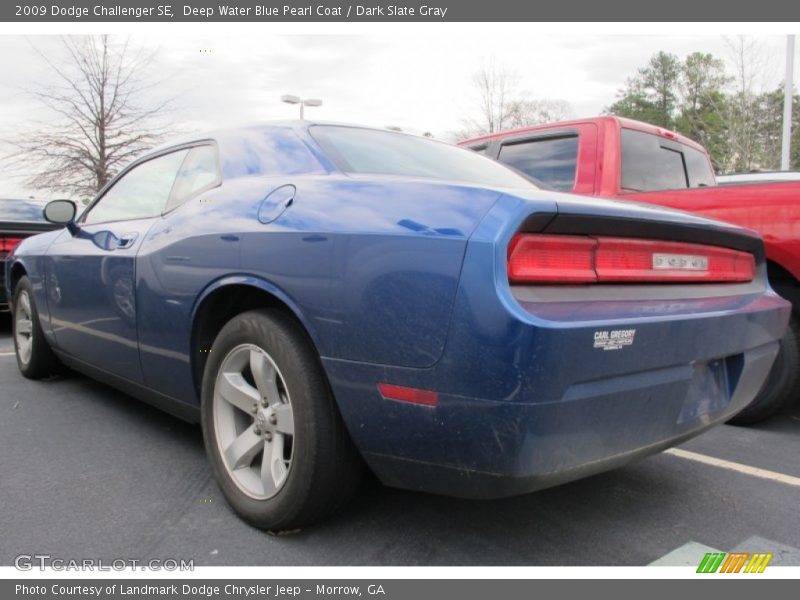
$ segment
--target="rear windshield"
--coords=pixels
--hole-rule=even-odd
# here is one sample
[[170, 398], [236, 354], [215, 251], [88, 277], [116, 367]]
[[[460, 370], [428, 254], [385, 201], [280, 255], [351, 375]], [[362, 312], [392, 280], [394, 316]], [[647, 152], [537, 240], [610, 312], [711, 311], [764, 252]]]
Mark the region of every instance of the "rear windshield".
[[710, 164], [705, 154], [684, 144], [655, 135], [634, 130], [623, 128], [621, 133], [622, 157], [621, 187], [625, 190], [642, 192], [716, 185]]
[[504, 166], [469, 150], [421, 137], [387, 131], [338, 126], [314, 126], [309, 130], [328, 157], [343, 171], [348, 173], [397, 175], [459, 181], [495, 187], [531, 188], [535, 186], [525, 178]]

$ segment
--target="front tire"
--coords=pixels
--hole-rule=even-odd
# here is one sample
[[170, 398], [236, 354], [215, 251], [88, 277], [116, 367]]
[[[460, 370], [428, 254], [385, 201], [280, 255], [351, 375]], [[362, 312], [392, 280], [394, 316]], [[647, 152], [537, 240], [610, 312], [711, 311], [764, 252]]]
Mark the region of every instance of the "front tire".
[[226, 498], [236, 512], [251, 525], [267, 530], [289, 530], [303, 527], [325, 516], [343, 504], [356, 490], [362, 469], [361, 461], [345, 429], [317, 355], [301, 329], [291, 318], [276, 310], [252, 310], [236, 316], [224, 326], [213, 343], [205, 368], [202, 387], [202, 422], [205, 444], [215, 476]]
[[15, 287], [13, 301], [12, 333], [14, 341], [15, 353], [18, 367], [23, 376], [30, 379], [39, 379], [47, 377], [56, 373], [58, 369], [58, 362], [44, 336], [34, 298], [32, 283], [27, 276], [23, 276], [17, 283]]
[[773, 366], [762, 389], [753, 401], [744, 409], [728, 421], [732, 424], [744, 426], [758, 423], [778, 413], [797, 400], [800, 395], [800, 321], [795, 313], [792, 313], [787, 331], [780, 343], [780, 349]]

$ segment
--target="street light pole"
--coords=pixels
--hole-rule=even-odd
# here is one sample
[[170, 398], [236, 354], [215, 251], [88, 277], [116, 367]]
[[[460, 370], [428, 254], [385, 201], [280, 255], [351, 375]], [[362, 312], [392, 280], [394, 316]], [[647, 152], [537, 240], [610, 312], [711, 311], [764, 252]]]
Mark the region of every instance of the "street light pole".
[[298, 96], [286, 94], [281, 97], [281, 101], [290, 104], [298, 104], [300, 109], [300, 120], [304, 120], [304, 106], [314, 107], [322, 106], [322, 100], [318, 99], [302, 99]]
[[782, 142], [781, 163], [781, 170], [785, 171], [790, 169], [791, 154], [791, 139], [793, 96], [793, 77], [794, 49], [795, 35], [788, 35], [787, 40], [786, 63], [786, 73], [784, 85], [784, 100]]

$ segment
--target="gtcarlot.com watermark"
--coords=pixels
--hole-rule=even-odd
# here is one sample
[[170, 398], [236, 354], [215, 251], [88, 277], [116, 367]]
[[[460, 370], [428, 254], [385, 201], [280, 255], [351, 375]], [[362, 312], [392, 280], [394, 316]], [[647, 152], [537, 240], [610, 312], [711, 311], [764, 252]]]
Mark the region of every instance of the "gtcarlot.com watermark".
[[47, 554], [22, 554], [15, 557], [14, 562], [15, 568], [22, 571], [41, 570], [68, 571], [124, 571], [130, 569], [142, 571], [194, 571], [194, 560], [168, 558], [143, 560], [127, 558], [104, 559], [98, 558], [82, 558], [78, 559], [54, 557]]

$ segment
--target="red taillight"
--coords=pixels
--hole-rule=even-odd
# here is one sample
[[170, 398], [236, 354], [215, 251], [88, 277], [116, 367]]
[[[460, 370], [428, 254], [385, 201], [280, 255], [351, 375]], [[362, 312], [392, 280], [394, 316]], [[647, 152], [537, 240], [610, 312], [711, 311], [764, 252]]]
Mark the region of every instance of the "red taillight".
[[378, 389], [381, 395], [386, 399], [407, 402], [429, 406], [436, 406], [438, 403], [438, 394], [432, 391], [400, 386], [384, 383], [378, 383]]
[[0, 252], [11, 253], [17, 245], [23, 241], [23, 238], [8, 238], [0, 237]]
[[623, 238], [529, 234], [517, 234], [509, 245], [508, 262], [508, 276], [511, 283], [546, 283], [663, 282], [750, 282], [755, 276], [755, 260], [752, 254], [720, 247], [688, 243]]
[[547, 235], [532, 235], [522, 234], [514, 237], [509, 245], [508, 264], [508, 277], [513, 282], [586, 283], [595, 282], [597, 278], [594, 268], [594, 254], [597, 244], [596, 240], [588, 237]]

